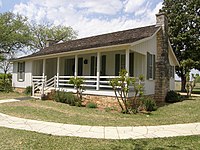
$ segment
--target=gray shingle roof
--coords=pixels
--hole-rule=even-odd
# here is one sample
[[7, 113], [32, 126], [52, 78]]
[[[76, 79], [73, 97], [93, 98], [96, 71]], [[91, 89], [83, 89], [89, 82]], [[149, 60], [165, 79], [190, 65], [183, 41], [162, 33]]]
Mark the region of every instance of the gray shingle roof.
[[[49, 47], [47, 47], [33, 54], [23, 57], [23, 58], [34, 57], [45, 55], [60, 53], [72, 51], [84, 50], [85, 49], [96, 48], [105, 46], [109, 46], [116, 45], [132, 43], [145, 38], [152, 36], [159, 28], [159, 27], [155, 25], [151, 25], [151, 26], [142, 27], [138, 28], [121, 31], [110, 33], [94, 36], [85, 38], [68, 41], [61, 43], [55, 44]], [[18, 58], [21, 59], [23, 59], [22, 58]]]

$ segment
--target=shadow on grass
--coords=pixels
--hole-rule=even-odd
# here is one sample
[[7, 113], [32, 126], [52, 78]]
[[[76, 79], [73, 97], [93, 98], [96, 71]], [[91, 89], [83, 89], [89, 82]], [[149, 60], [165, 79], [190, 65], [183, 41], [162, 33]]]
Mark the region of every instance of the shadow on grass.
[[[114, 150], [118, 150], [125, 149], [125, 147], [128, 149], [136, 150], [140, 150], [149, 149], [149, 142], [141, 140], [126, 140], [126, 142], [129, 141], [128, 143], [130, 143], [128, 146], [127, 144], [124, 148], [123, 144], [122, 145], [120, 144], [114, 145], [116, 144], [111, 145], [111, 147], [110, 148]], [[180, 147], [175, 145], [170, 145], [164, 148], [161, 146], [154, 145], [156, 146], [150, 149], [155, 150], [166, 150], [166, 148], [169, 149], [167, 148], [172, 149], [170, 148], [176, 149], [180, 149]], [[124, 141], [122, 140], [119, 142], [122, 143], [124, 143]]]
[[158, 102], [157, 105], [158, 109], [161, 107], [163, 107], [177, 103], [180, 103], [184, 101], [187, 101], [194, 100], [192, 101], [197, 100], [192, 97], [189, 97], [185, 95], [182, 95], [182, 97], [180, 101], [174, 102]]
[[13, 99], [20, 100], [29, 100], [34, 99], [32, 97], [28, 96], [26, 97], [18, 97]]

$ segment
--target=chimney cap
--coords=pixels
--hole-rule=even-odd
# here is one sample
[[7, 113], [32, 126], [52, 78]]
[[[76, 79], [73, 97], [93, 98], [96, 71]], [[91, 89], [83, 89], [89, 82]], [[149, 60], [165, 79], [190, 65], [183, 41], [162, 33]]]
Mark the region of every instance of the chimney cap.
[[52, 39], [46, 39], [46, 47], [48, 47], [54, 45], [56, 42], [57, 44], [57, 41]]
[[160, 13], [156, 14], [156, 25], [159, 26], [167, 26], [168, 22], [167, 16], [165, 12], [158, 12]]
[[156, 14], [156, 17], [161, 16], [165, 16], [166, 17], [167, 16], [165, 12], [160, 12]]

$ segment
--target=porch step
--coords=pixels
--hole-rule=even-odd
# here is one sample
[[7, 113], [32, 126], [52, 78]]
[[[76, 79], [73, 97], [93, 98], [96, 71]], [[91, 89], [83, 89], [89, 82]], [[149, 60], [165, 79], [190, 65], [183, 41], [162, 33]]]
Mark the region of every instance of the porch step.
[[[38, 92], [34, 93], [34, 96], [31, 96], [35, 98], [41, 99], [41, 91], [36, 91]], [[49, 93], [51, 93], [51, 90], [56, 88], [49, 88], [48, 90], [44, 91], [44, 94], [47, 95]]]

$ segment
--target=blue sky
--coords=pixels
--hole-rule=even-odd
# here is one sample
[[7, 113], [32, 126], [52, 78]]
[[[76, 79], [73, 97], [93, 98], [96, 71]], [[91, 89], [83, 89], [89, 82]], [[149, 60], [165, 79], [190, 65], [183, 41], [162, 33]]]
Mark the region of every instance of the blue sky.
[[[101, 0], [0, 0], [0, 13], [11, 11], [28, 17], [29, 21], [37, 23], [43, 23], [47, 22], [56, 25], [62, 25], [71, 26], [74, 30], [78, 31], [78, 37], [80, 38], [94, 35], [123, 30], [127, 29], [155, 24], [156, 20], [155, 15], [159, 10], [162, 6], [163, 0]], [[195, 70], [191, 72], [196, 73]]]
[[74, 30], [78, 31], [78, 37], [84, 37], [116, 31], [154, 24], [155, 24], [155, 15], [159, 10], [162, 6], [163, 0], [114, 0], [110, 1], [106, 0], [0, 0], [0, 13], [8, 11], [11, 11], [28, 17], [29, 21], [37, 23], [45, 23], [47, 22], [56, 25], [60, 25], [71, 26]]
[[3, 12], [12, 11], [15, 4], [19, 4], [21, 2], [26, 2], [29, 0], [0, 0], [0, 7], [1, 5], [0, 10], [1, 14]]

